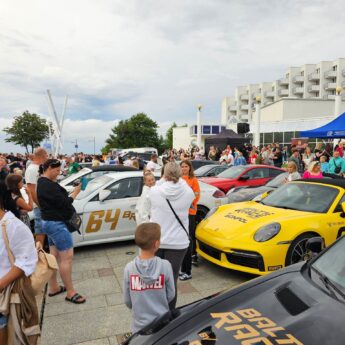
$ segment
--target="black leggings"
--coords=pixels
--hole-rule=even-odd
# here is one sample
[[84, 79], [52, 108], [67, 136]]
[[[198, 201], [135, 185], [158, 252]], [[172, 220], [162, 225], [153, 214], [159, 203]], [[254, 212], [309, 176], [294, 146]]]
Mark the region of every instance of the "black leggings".
[[156, 252], [156, 256], [157, 256], [170, 262], [172, 267], [174, 279], [175, 293], [175, 297], [169, 304], [170, 311], [171, 310], [175, 309], [176, 305], [177, 297], [177, 281], [182, 262], [187, 250], [187, 248], [178, 250], [170, 249], [160, 249]]
[[191, 240], [189, 247], [186, 253], [181, 267], [181, 271], [189, 275], [191, 274], [192, 266], [192, 256], [197, 254], [196, 253], [196, 240], [195, 236], [196, 224], [195, 220], [196, 216], [194, 215], [189, 215], [189, 233]]

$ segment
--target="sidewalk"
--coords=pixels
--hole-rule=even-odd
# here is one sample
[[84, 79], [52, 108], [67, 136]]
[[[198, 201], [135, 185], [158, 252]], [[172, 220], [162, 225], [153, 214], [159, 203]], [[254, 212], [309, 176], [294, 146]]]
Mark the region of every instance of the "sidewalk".
[[[122, 296], [123, 271], [125, 264], [134, 258], [136, 249], [134, 242], [124, 242], [76, 249], [73, 271], [73, 278], [77, 291], [87, 297], [87, 302], [81, 305], [77, 305], [64, 301], [64, 295], [46, 298], [46, 305], [44, 310], [42, 345], [63, 345], [67, 344], [84, 345], [119, 345], [123, 335], [130, 330], [130, 323], [131, 317], [130, 312], [123, 303]], [[201, 261], [199, 267], [193, 269], [193, 279], [178, 284], [178, 305], [189, 303], [252, 278], [251, 276], [221, 268], [204, 261]]]

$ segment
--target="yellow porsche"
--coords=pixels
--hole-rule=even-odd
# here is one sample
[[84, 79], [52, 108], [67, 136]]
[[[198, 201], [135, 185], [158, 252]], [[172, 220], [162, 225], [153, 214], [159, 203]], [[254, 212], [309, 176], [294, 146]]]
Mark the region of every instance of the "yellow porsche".
[[306, 253], [306, 243], [309, 238], [317, 236], [323, 237], [327, 246], [345, 233], [345, 191], [345, 179], [312, 179], [300, 181], [291, 182], [282, 186], [258, 202], [252, 201], [224, 205], [210, 211], [206, 217], [198, 226], [196, 232], [198, 254], [205, 259], [221, 266], [231, 269], [259, 275], [263, 275], [299, 261], [303, 260]]

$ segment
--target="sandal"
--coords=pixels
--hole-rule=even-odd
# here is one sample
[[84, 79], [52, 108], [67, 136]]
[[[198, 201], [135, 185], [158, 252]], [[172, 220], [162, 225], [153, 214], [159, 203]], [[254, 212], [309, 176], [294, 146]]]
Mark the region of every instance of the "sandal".
[[57, 292], [53, 293], [48, 293], [48, 296], [51, 297], [61, 294], [61, 293], [66, 292], [66, 288], [63, 286], [59, 286], [59, 290]]
[[77, 304], [81, 304], [86, 302], [86, 299], [84, 299], [80, 301], [81, 298], [85, 298], [78, 293], [75, 293], [71, 298], [65, 297], [65, 300], [72, 303]]

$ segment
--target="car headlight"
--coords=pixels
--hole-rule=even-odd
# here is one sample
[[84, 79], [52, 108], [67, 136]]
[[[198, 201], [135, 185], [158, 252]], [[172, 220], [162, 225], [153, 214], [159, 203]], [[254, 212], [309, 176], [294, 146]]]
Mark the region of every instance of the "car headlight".
[[254, 240], [258, 242], [263, 242], [267, 241], [271, 239], [275, 236], [280, 232], [281, 226], [279, 223], [272, 223], [264, 226], [258, 230], [256, 232], [254, 236]]
[[208, 218], [214, 214], [218, 209], [218, 207], [215, 207], [211, 209], [206, 215], [204, 219], [204, 220]]

